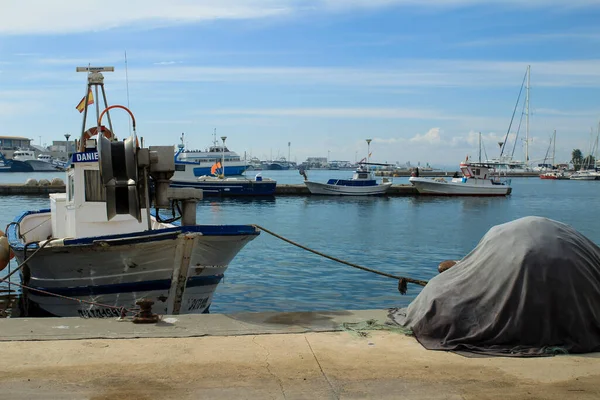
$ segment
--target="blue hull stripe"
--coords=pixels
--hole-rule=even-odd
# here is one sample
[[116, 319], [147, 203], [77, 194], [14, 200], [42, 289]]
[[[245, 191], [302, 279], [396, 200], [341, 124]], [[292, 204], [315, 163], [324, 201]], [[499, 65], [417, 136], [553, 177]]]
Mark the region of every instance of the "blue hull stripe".
[[251, 181], [240, 183], [233, 183], [222, 184], [220, 183], [212, 184], [208, 182], [171, 181], [170, 187], [181, 188], [189, 187], [203, 190], [204, 194], [208, 196], [213, 195], [226, 195], [230, 196], [237, 195], [242, 196], [246, 195], [251, 196], [270, 196], [274, 195], [276, 188], [276, 182], [261, 182]]
[[[258, 235], [259, 231], [254, 227], [250, 225], [203, 225], [177, 226], [180, 222], [174, 222], [175, 227], [149, 231], [135, 232], [131, 233], [99, 236], [74, 239], [64, 239], [64, 246], [94, 245], [98, 242], [109, 241], [111, 246], [167, 240], [172, 239], [177, 235], [181, 233], [201, 233], [206, 236], [237, 236]], [[17, 231], [17, 225], [11, 224], [8, 228], [6, 234], [9, 244], [15, 251], [24, 251], [24, 244]], [[35, 211], [26, 211], [14, 219], [14, 222], [21, 222], [26, 216], [35, 214], [50, 213], [49, 208]], [[27, 247], [28, 250], [34, 250], [39, 246], [36, 242]]]
[[[164, 280], [156, 280], [140, 282], [122, 283], [118, 284], [70, 287], [51, 288], [39, 287], [32, 287], [32, 288], [46, 291], [55, 294], [66, 296], [89, 296], [136, 292], [144, 292], [160, 290], [169, 290], [171, 285], [171, 280], [166, 279]], [[223, 275], [217, 275], [188, 278], [186, 287], [195, 287], [216, 285], [222, 280]], [[44, 297], [50, 297], [51, 295], [32, 291], [32, 294]]]

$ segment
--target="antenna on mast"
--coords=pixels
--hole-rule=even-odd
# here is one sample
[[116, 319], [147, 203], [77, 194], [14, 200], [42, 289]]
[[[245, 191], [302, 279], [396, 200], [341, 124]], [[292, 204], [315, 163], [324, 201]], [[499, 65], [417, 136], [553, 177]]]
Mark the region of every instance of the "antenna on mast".
[[[126, 88], [127, 104], [127, 108], [130, 109], [130, 99], [129, 95], [128, 78], [128, 67], [126, 49], [124, 52], [125, 63], [126, 83]], [[130, 120], [129, 127], [129, 132], [131, 136], [131, 117], [129, 117], [129, 122]]]

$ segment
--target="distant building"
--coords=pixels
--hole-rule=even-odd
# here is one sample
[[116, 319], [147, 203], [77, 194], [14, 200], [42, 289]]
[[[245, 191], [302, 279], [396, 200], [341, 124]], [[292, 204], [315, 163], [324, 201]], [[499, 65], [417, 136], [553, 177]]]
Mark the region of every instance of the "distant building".
[[5, 158], [11, 159], [14, 152], [19, 149], [30, 149], [31, 139], [23, 137], [11, 136], [0, 136], [0, 150]]
[[328, 162], [327, 157], [308, 157], [306, 161], [302, 164], [303, 167], [308, 168], [324, 168], [328, 166]]
[[30, 148], [31, 139], [23, 137], [11, 136], [0, 136], [0, 150], [17, 150], [20, 148]]

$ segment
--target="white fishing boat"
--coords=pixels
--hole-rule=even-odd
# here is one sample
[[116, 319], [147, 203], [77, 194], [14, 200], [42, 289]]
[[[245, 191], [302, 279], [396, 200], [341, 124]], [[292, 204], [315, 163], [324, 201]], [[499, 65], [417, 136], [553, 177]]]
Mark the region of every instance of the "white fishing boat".
[[[373, 171], [369, 170], [369, 165], [381, 165], [368, 163], [369, 157], [367, 157], [367, 163], [361, 163], [353, 175], [351, 179], [329, 179], [327, 183], [309, 181], [304, 170], [299, 170], [305, 179], [304, 183], [312, 194], [325, 195], [367, 196], [368, 195], [381, 195], [386, 193], [393, 184], [384, 177], [382, 183], [378, 183], [374, 175]], [[367, 139], [368, 146], [370, 146], [371, 139]]]
[[[16, 217], [7, 230], [8, 242], [22, 268], [21, 274], [27, 306], [25, 311], [54, 316], [113, 317], [135, 308], [138, 300], [144, 299], [154, 302], [153, 312], [161, 314], [203, 313], [208, 311], [215, 290], [230, 262], [244, 246], [258, 235], [258, 229], [249, 225], [196, 225], [196, 203], [203, 195], [199, 190], [169, 188], [169, 179], [174, 172], [173, 146], [140, 147], [135, 129], [135, 117], [123, 106], [106, 104], [102, 72], [115, 70], [111, 67], [81, 67], [76, 70], [89, 74], [86, 95], [94, 90], [97, 99], [99, 88], [106, 107], [93, 121], [94, 126], [82, 133], [67, 173], [66, 193], [50, 194], [50, 209], [27, 211]], [[130, 114], [133, 125], [133, 135], [122, 141], [117, 141], [108, 111], [114, 108], [124, 109]], [[164, 219], [158, 211], [151, 215], [151, 208], [167, 210], [180, 218]], [[102, 118], [106, 114], [109, 127], [101, 126]], [[83, 114], [84, 130], [88, 111], [87, 104]], [[152, 178], [154, 191], [151, 195], [148, 175]]]
[[470, 163], [468, 159], [460, 164], [460, 169], [463, 175], [462, 177], [456, 176], [448, 180], [444, 178], [432, 178], [412, 177], [408, 180], [417, 188], [419, 194], [428, 195], [465, 196], [503, 196], [511, 194], [510, 180], [502, 181], [499, 177], [489, 165], [485, 163]]
[[181, 142], [175, 155], [176, 171], [176, 179], [189, 179], [209, 175], [214, 164], [223, 158], [227, 165], [223, 172], [225, 176], [238, 176], [243, 174], [247, 168], [249, 164], [246, 160], [242, 160], [240, 156], [235, 152], [230, 150], [224, 145], [218, 143], [215, 129], [213, 135], [213, 145], [204, 150], [190, 150], [185, 148], [184, 141], [184, 136], [182, 133]]
[[61, 170], [59, 166], [51, 162], [51, 158], [49, 159], [42, 155], [41, 155], [36, 158], [33, 150], [20, 149], [13, 153], [13, 161], [17, 162], [21, 162], [30, 166], [32, 171], [37, 172], [45, 172]]
[[68, 166], [68, 162], [62, 161], [55, 158], [48, 154], [42, 154], [38, 155], [37, 160], [40, 161], [47, 163], [53, 166], [55, 170], [57, 169], [61, 170], [65, 170]]
[[[251, 179], [244, 177], [226, 177], [224, 173], [227, 167], [225, 154], [223, 151], [221, 161], [215, 162], [211, 168], [211, 175], [206, 175], [198, 177], [192, 177], [188, 174], [184, 174], [186, 166], [181, 164], [175, 164], [176, 171], [174, 175], [171, 179], [170, 186], [176, 188], [188, 188], [201, 189], [206, 196], [272, 196], [276, 188], [276, 181], [268, 178], [263, 179], [260, 173], [256, 174], [255, 178]], [[222, 136], [223, 146], [220, 148], [225, 149], [225, 144], [226, 136]]]

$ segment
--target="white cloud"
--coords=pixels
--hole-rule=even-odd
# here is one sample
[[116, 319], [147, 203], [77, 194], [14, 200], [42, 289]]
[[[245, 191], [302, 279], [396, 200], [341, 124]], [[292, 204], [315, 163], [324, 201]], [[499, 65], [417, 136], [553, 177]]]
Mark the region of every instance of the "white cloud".
[[[164, 82], [239, 82], [303, 85], [309, 84], [366, 87], [381, 87], [396, 90], [400, 88], [447, 87], [514, 87], [521, 82], [527, 66], [528, 62], [503, 61], [448, 60], [393, 60], [384, 68], [375, 66], [365, 67], [304, 67], [300, 66], [286, 67], [268, 67], [189, 66], [161, 65], [150, 68], [130, 68], [130, 77], [132, 81]], [[600, 59], [589, 60], [531, 61], [531, 87], [600, 87]]]
[[461, 118], [456, 116], [447, 116], [435, 110], [418, 109], [398, 108], [266, 108], [264, 109], [226, 109], [204, 110], [199, 111], [200, 114], [223, 115], [242, 115], [282, 117], [311, 117], [334, 118], [366, 118], [389, 119], [456, 119]]
[[162, 62], [156, 62], [152, 64], [154, 65], [173, 65], [182, 62], [174, 61], [160, 61]]
[[516, 35], [484, 38], [467, 42], [459, 43], [455, 46], [464, 47], [489, 46], [498, 45], [529, 44], [533, 42], [546, 42], [551, 41], [574, 40], [580, 41], [584, 40], [593, 41], [600, 41], [600, 33], [592, 32], [559, 32], [557, 33], [522, 34]]
[[332, 12], [349, 11], [366, 8], [401, 7], [405, 6], [429, 9], [445, 9], [449, 8], [493, 5], [512, 8], [535, 8], [548, 7], [561, 8], [596, 7], [599, 3], [595, 0], [459, 0], [204, 0], [200, 1], [182, 0], [126, 0], [105, 0], [98, 2], [75, 0], [23, 0], [17, 1], [3, 0], [0, 16], [0, 34], [30, 34], [94, 32], [115, 28], [135, 26], [145, 29], [214, 20], [240, 20], [287, 16], [299, 13]]
[[211, 0], [203, 1], [171, 0], [167, 2], [160, 0], [104, 0], [100, 2], [68, 0], [34, 0], [8, 1], [4, 0], [0, 17], [0, 33], [11, 34], [33, 34], [87, 32], [100, 31], [119, 27], [144, 24], [144, 29], [158, 26], [173, 25], [219, 19], [254, 19], [286, 14], [291, 11], [285, 0]]
[[435, 145], [442, 144], [442, 140], [440, 134], [440, 128], [432, 128], [424, 134], [418, 134], [411, 138], [410, 141], [412, 143]]
[[[135, 67], [129, 67], [130, 82], [157, 83], [183, 82], [187, 83], [220, 82], [279, 85], [296, 85], [341, 86], [373, 89], [395, 93], [401, 90], [421, 90], [425, 88], [442, 88], [471, 87], [476, 88], [517, 87], [523, 79], [528, 61], [503, 61], [424, 59], [407, 59], [387, 60], [385, 66], [325, 66], [193, 66], [190, 59], [173, 54], [154, 52], [135, 52]], [[30, 82], [39, 81], [70, 81], [80, 78], [65, 68], [88, 64], [117, 65], [117, 71], [111, 75], [111, 80], [124, 80], [124, 53], [110, 52], [89, 58], [81, 57], [74, 58], [66, 57], [41, 58], [36, 61], [44, 67], [38, 68], [14, 62], [2, 69], [6, 77], [12, 73], [16, 79]], [[541, 87], [600, 87], [600, 59], [585, 60], [531, 61], [531, 84], [533, 89]], [[547, 109], [541, 108], [533, 112], [544, 113]], [[177, 60], [185, 60], [185, 66]], [[138, 65], [150, 65], [145, 68]]]

